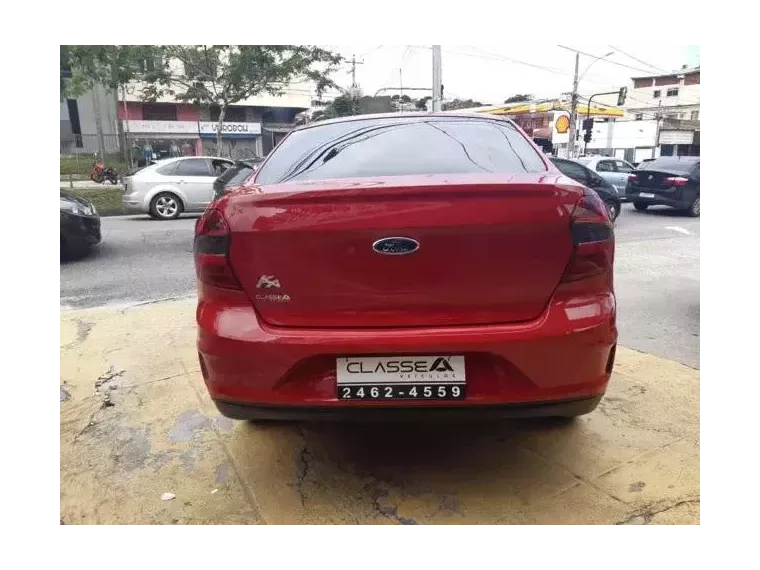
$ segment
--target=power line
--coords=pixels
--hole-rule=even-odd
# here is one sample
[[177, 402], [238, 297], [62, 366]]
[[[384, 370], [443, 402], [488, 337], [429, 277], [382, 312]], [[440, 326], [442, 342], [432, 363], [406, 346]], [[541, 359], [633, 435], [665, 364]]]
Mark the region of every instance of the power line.
[[609, 47], [622, 54], [640, 63], [659, 71], [665, 73], [671, 73], [663, 69], [648, 63], [632, 55], [625, 52], [618, 47], [611, 45]]
[[578, 50], [565, 46], [557, 44], [560, 48], [577, 53], [613, 64], [619, 66], [649, 74], [652, 73], [648, 70], [645, 70], [624, 64], [612, 61], [604, 57], [600, 57]]
[[[473, 46], [465, 46], [480, 52], [480, 54], [461, 52], [450, 50], [441, 50], [445, 53], [453, 54], [471, 57], [501, 61], [506, 61], [534, 68], [554, 74], [560, 74], [568, 76], [573, 76], [572, 72], [568, 70], [553, 68], [520, 60], [483, 51]], [[629, 91], [627, 98], [628, 99], [649, 107], [654, 107], [651, 101], [645, 101], [632, 96]], [[607, 87], [620, 88], [610, 83], [605, 83], [591, 79], [587, 77], [584, 81], [585, 82]], [[639, 69], [602, 58], [598, 58], [600, 59], [619, 66], [640, 71]], [[569, 48], [565, 46], [558, 46], [571, 51], [577, 52], [590, 57], [597, 57], [590, 54]], [[699, 105], [699, 101], [682, 100], [685, 105]], [[430, 48], [426, 46], [410, 46], [414, 48]], [[591, 74], [591, 76], [602, 77], [596, 74]]]

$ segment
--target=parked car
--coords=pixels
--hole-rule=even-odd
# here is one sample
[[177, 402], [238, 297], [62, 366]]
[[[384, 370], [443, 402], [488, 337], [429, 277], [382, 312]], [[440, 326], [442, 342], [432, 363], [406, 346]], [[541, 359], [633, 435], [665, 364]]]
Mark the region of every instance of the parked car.
[[232, 167], [228, 169], [214, 181], [213, 187], [214, 191], [213, 200], [220, 198], [224, 193], [232, 188], [242, 185], [250, 178], [258, 167], [263, 162], [264, 158], [253, 158], [236, 161]]
[[355, 418], [361, 421], [383, 417], [410, 418], [423, 415], [478, 418], [536, 415], [571, 417], [593, 411], [604, 393], [613, 367], [617, 337], [613, 273], [614, 239], [610, 219], [599, 195], [561, 174], [527, 136], [508, 118], [452, 113], [405, 113], [347, 117], [308, 124], [289, 133], [254, 175], [250, 185], [232, 191], [210, 205], [195, 226], [194, 252], [198, 289], [198, 348], [201, 372], [211, 397], [223, 415], [239, 419]]
[[625, 193], [637, 210], [642, 211], [653, 205], [664, 205], [681, 210], [691, 217], [700, 217], [700, 158], [687, 156], [678, 157], [667, 156], [657, 158], [647, 163], [630, 175]]
[[624, 160], [616, 158], [599, 156], [582, 157], [577, 160], [579, 162], [597, 173], [605, 180], [612, 184], [621, 200], [625, 200], [625, 192], [628, 175], [635, 170], [634, 166]]
[[146, 213], [157, 219], [176, 219], [182, 212], [202, 212], [212, 200], [214, 193], [213, 185], [215, 180], [234, 164], [232, 160], [216, 157], [178, 157], [159, 160], [140, 169], [132, 175], [125, 178], [123, 201], [124, 209], [129, 213]]
[[563, 174], [596, 192], [605, 204], [609, 213], [610, 219], [614, 222], [621, 212], [621, 201], [616, 189], [610, 182], [606, 180], [586, 166], [577, 161], [553, 157], [550, 159], [554, 164]]
[[101, 242], [100, 218], [94, 206], [91, 202], [68, 191], [60, 191], [60, 254], [62, 258], [70, 258], [82, 256], [93, 246]]

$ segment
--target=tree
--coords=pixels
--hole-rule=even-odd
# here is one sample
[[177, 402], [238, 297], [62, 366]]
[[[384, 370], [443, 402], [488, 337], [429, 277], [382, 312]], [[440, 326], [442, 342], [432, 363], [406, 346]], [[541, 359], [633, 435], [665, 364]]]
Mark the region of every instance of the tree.
[[223, 125], [227, 109], [231, 105], [263, 93], [278, 95], [282, 93], [286, 85], [295, 80], [310, 80], [315, 83], [318, 94], [328, 87], [335, 85], [329, 77], [343, 58], [339, 55], [316, 46], [282, 45], [169, 45], [160, 47], [164, 56], [163, 64], [149, 80], [144, 92], [147, 97], [154, 99], [164, 95], [173, 95], [177, 101], [192, 102], [198, 105], [218, 106], [220, 111], [217, 128], [217, 152], [221, 152]]
[[483, 103], [469, 99], [465, 100], [455, 99], [454, 100], [444, 103], [442, 107], [442, 111], [471, 108], [483, 106]]
[[359, 99], [347, 93], [346, 93], [337, 97], [327, 105], [321, 118], [327, 119], [345, 116], [357, 115], [360, 111], [359, 106]]
[[[156, 54], [155, 46], [125, 45], [62, 45], [60, 51], [61, 81], [61, 99], [78, 97], [100, 85], [109, 90], [118, 106], [118, 89], [137, 79], [145, 77], [146, 71], [146, 61], [152, 61]], [[101, 156], [105, 153], [102, 126], [96, 105], [96, 126]], [[122, 125], [120, 120], [117, 124], [119, 138], [125, 158], [127, 152]]]
[[533, 94], [517, 94], [508, 98], [503, 102], [506, 104], [520, 102], [524, 102], [529, 101], [533, 99]]
[[427, 101], [433, 98], [430, 96], [425, 96], [425, 97], [418, 99], [415, 103], [416, 108], [422, 111], [426, 111], [427, 109]]

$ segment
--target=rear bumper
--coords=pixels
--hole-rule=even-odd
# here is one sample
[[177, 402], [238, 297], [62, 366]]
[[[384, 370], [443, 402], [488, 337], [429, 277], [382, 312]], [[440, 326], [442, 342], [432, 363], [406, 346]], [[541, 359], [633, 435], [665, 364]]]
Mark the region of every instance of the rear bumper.
[[[685, 209], [689, 207], [694, 199], [695, 195], [690, 192], [666, 193], [661, 193], [645, 189], [637, 189], [634, 191], [626, 190], [627, 201], [649, 205], [661, 205], [673, 207], [679, 209]], [[641, 192], [654, 194], [654, 198], [641, 197]]]
[[[392, 409], [401, 415], [445, 409], [461, 409], [463, 414], [482, 408], [485, 414], [564, 415], [560, 409], [542, 413], [532, 405], [569, 405], [567, 401], [599, 398], [605, 391], [611, 373], [617, 339], [615, 298], [611, 292], [552, 301], [542, 315], [534, 321], [504, 325], [391, 329], [284, 329], [262, 324], [244, 295], [231, 292], [200, 298], [197, 310], [198, 348], [201, 369], [208, 391], [222, 413], [231, 417], [270, 414], [280, 416], [291, 408], [294, 414], [328, 414], [330, 409], [362, 417]], [[346, 401], [337, 399], [335, 360], [339, 355], [390, 355], [464, 354], [467, 380], [467, 396], [464, 400], [428, 401]], [[524, 406], [520, 412], [514, 405]]]
[[430, 421], [489, 420], [537, 417], [572, 417], [592, 412], [602, 399], [600, 395], [588, 398], [536, 404], [487, 405], [451, 407], [419, 407], [368, 408], [325, 406], [267, 406], [238, 404], [215, 400], [214, 402], [221, 414], [229, 418], [241, 420], [331, 421]]

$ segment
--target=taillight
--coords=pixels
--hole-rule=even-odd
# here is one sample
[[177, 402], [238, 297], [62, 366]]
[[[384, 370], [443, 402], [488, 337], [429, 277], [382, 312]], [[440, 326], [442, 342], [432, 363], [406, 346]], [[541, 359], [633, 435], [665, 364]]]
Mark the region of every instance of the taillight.
[[228, 289], [242, 289], [229, 263], [228, 256], [230, 241], [230, 233], [229, 228], [220, 211], [212, 208], [207, 210], [196, 223], [194, 246], [196, 273], [201, 282], [218, 287]]
[[614, 236], [607, 209], [596, 193], [587, 189], [572, 213], [571, 226], [571, 233], [575, 248], [570, 261], [562, 277], [562, 282], [571, 282], [599, 275], [611, 270], [614, 256]]
[[671, 186], [685, 186], [688, 181], [688, 178], [682, 177], [669, 177], [664, 180], [665, 183]]
[[628, 179], [629, 180], [636, 180], [638, 178], [637, 174], [629, 174]]

